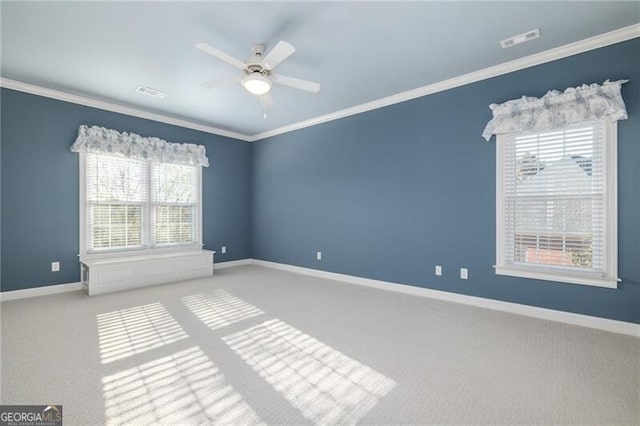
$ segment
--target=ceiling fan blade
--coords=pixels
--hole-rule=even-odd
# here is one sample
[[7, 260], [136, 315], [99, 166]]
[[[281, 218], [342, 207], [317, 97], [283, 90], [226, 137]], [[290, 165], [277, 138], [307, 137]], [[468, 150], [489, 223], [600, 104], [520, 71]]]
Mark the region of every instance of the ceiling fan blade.
[[298, 89], [307, 91], [313, 93], [317, 93], [320, 89], [320, 84], [318, 83], [287, 76], [279, 75], [272, 75], [271, 77], [274, 82], [283, 85], [292, 87]]
[[240, 80], [239, 76], [234, 78], [227, 79], [221, 80], [217, 80], [201, 83], [201, 86], [208, 89], [216, 88], [225, 85], [237, 82]]
[[268, 70], [272, 70], [273, 69], [288, 57], [295, 52], [295, 48], [289, 43], [284, 41], [279, 41], [276, 45], [261, 61], [261, 65]]
[[213, 47], [206, 43], [199, 43], [195, 45], [199, 49], [215, 57], [236, 67], [240, 69], [244, 70], [246, 67], [245, 63], [222, 51]]

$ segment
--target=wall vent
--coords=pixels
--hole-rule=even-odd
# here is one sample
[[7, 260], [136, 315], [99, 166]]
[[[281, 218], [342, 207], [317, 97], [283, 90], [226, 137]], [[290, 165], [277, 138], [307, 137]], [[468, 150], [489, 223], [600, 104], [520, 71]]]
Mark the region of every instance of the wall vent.
[[535, 29], [509, 38], [504, 40], [500, 41], [501, 48], [506, 48], [510, 47], [532, 40], [536, 39], [540, 37], [540, 33], [539, 29]]
[[162, 99], [166, 98], [168, 96], [167, 93], [158, 90], [153, 88], [140, 86], [136, 90], [136, 92]]

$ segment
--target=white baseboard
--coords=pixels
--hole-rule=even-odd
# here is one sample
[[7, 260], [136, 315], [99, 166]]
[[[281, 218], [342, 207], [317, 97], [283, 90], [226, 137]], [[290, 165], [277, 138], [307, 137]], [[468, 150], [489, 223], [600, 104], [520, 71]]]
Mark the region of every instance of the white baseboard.
[[330, 272], [284, 264], [254, 259], [251, 263], [255, 265], [276, 269], [353, 284], [418, 296], [479, 307], [568, 324], [592, 328], [636, 337], [640, 337], [640, 324], [632, 323], [544, 308], [460, 294], [396, 283], [377, 280]]
[[[12, 291], [0, 292], [0, 302], [22, 299], [40, 296], [49, 295], [67, 292], [82, 290], [83, 288], [81, 281], [76, 283], [70, 283], [46, 286]], [[252, 264], [252, 259], [243, 259], [214, 264], [214, 270], [246, 265]]]
[[247, 258], [248, 259], [243, 259], [237, 260], [218, 263], [214, 263], [214, 270], [222, 269], [239, 266], [248, 265], [252, 264], [253, 259]]
[[[626, 322], [550, 309], [460, 294], [396, 283], [359, 277], [255, 259], [243, 259], [215, 264], [214, 270], [246, 265], [255, 265], [353, 284], [418, 296], [479, 307], [568, 324], [592, 328], [636, 337], [640, 337], [640, 324]], [[83, 284], [79, 282], [4, 292], [0, 292], [0, 302], [81, 290]]]
[[75, 283], [70, 283], [46, 286], [12, 291], [0, 292], [0, 302], [34, 297], [68, 292], [82, 290], [83, 286], [81, 282], [77, 282]]

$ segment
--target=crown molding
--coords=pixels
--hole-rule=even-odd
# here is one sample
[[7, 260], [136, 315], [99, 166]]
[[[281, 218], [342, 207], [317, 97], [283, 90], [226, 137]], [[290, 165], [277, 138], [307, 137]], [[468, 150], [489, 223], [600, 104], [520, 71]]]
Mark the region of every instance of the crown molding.
[[632, 39], [640, 36], [640, 23], [612, 31], [545, 51], [424, 86], [330, 113], [255, 134], [247, 135], [168, 116], [108, 102], [4, 78], [0, 78], [0, 87], [105, 110], [191, 129], [244, 141], [253, 142], [274, 136], [358, 114], [440, 92], [520, 70]]
[[108, 111], [164, 123], [217, 135], [245, 141], [249, 141], [250, 137], [247, 135], [197, 123], [160, 114], [150, 112], [109, 102], [69, 93], [22, 82], [5, 78], [0, 78], [0, 87], [54, 99]]
[[640, 37], [640, 24], [635, 24], [630, 26], [619, 29], [524, 57], [428, 85], [413, 89], [369, 102], [330, 113], [256, 134], [248, 138], [252, 142], [285, 133], [358, 114], [462, 86], [567, 57], [588, 51]]

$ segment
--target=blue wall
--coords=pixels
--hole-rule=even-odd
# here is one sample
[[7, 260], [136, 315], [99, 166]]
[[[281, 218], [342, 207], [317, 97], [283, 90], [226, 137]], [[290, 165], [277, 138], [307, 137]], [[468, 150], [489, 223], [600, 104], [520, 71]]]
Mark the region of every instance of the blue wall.
[[[640, 38], [630, 41], [370, 112], [277, 136], [255, 143], [253, 149], [253, 258], [471, 295], [640, 323], [640, 83]], [[623, 281], [616, 290], [535, 280], [496, 276], [492, 266], [495, 262], [495, 141], [485, 142], [480, 135], [490, 116], [489, 104], [528, 95], [541, 97], [548, 90], [622, 78], [631, 79], [623, 88], [630, 118], [619, 123], [619, 274]], [[469, 281], [459, 280], [459, 267], [469, 267]], [[443, 265], [443, 277], [435, 277], [433, 271], [435, 264]], [[315, 251], [323, 251], [323, 261], [315, 261]]]
[[[9, 90], [3, 88], [1, 92], [1, 256], [1, 290], [6, 291], [79, 281], [78, 250], [79, 232], [78, 215], [78, 155], [68, 151], [81, 124], [95, 125], [148, 136], [156, 136], [173, 142], [187, 142], [205, 145], [212, 166], [203, 169], [203, 237], [206, 249], [217, 250], [216, 263], [250, 257], [250, 231], [251, 147], [249, 143], [165, 124]], [[51, 261], [61, 261], [61, 272], [50, 273]], [[227, 245], [227, 255], [220, 254], [220, 245]]]

